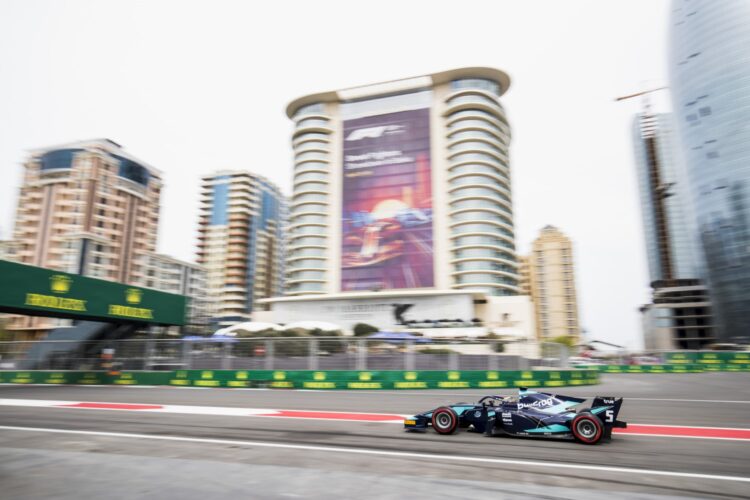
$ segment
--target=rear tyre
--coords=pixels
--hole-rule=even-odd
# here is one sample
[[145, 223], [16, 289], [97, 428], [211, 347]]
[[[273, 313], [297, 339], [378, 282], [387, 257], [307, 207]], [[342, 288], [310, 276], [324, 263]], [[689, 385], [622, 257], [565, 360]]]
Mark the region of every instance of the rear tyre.
[[458, 416], [454, 410], [448, 407], [440, 407], [433, 412], [432, 417], [432, 425], [437, 433], [446, 435], [455, 432], [459, 422]]
[[573, 420], [571, 424], [572, 433], [576, 440], [582, 443], [591, 445], [596, 444], [601, 440], [604, 434], [604, 425], [598, 417], [588, 412], [584, 412], [577, 415]]

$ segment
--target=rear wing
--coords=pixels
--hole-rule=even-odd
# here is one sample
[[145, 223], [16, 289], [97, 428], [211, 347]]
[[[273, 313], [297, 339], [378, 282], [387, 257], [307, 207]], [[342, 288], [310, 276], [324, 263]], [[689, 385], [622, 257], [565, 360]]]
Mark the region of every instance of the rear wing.
[[607, 436], [611, 436], [611, 431], [613, 427], [622, 428], [626, 428], [628, 423], [617, 420], [617, 418], [623, 402], [623, 398], [606, 397], [596, 396], [593, 401], [591, 412], [598, 416], [604, 424]]

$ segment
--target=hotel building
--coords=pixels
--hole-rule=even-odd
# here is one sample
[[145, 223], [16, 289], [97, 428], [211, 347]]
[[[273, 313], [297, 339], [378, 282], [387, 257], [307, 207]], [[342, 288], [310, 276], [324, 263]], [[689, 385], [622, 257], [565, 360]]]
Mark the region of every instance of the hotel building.
[[541, 342], [562, 336], [573, 337], [577, 343], [580, 339], [580, 334], [572, 241], [556, 227], [549, 225], [543, 228], [540, 235], [533, 242], [531, 255], [524, 259], [522, 272], [525, 290], [532, 298], [536, 317], [537, 339]]
[[213, 327], [218, 328], [249, 320], [251, 312], [258, 307], [256, 300], [282, 295], [285, 245], [283, 233], [286, 215], [286, 202], [278, 188], [264, 177], [245, 171], [220, 171], [202, 178], [197, 262], [205, 267], [208, 296], [208, 314]]
[[511, 130], [500, 99], [510, 88], [509, 76], [495, 68], [473, 67], [298, 97], [287, 106], [287, 115], [293, 122], [294, 181], [290, 209], [287, 255], [286, 296], [263, 300], [272, 310], [254, 315], [256, 320], [284, 323], [323, 318], [348, 331], [359, 321], [384, 329], [412, 330], [436, 337], [484, 336], [490, 333], [510, 338], [529, 352], [536, 352], [533, 343], [534, 318], [529, 297], [519, 296], [519, 278], [515, 242], [509, 150]]
[[[143, 277], [137, 262], [156, 248], [160, 196], [162, 187], [161, 172], [129, 154], [118, 144], [108, 139], [95, 139], [33, 150], [24, 164], [24, 176], [18, 200], [13, 241], [14, 251], [13, 259], [17, 262], [125, 283], [135, 283]], [[8, 329], [26, 331], [33, 337], [59, 324], [60, 320], [16, 316]]]
[[290, 205], [286, 291], [291, 296], [386, 290], [469, 290], [493, 296], [518, 295], [518, 273], [515, 249], [509, 147], [511, 132], [500, 98], [510, 87], [508, 74], [493, 68], [463, 68], [412, 78], [308, 95], [294, 100], [287, 106], [287, 114], [293, 122], [294, 187]]

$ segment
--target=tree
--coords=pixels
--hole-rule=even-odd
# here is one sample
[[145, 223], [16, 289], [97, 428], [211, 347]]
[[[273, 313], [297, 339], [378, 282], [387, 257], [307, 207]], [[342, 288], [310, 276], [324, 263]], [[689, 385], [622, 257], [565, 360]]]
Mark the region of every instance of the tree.
[[550, 339], [550, 342], [565, 345], [568, 349], [572, 348], [575, 344], [575, 337], [566, 335], [561, 335]]
[[376, 327], [365, 323], [358, 323], [354, 326], [353, 331], [354, 335], [358, 337], [362, 336], [366, 336], [377, 332], [380, 330]]

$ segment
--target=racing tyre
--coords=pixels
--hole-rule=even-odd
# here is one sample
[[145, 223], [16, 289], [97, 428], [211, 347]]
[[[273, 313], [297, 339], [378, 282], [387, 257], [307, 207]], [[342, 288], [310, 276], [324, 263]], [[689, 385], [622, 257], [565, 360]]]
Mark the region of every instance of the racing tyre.
[[571, 424], [571, 428], [574, 438], [582, 443], [591, 445], [596, 444], [600, 441], [604, 434], [604, 427], [600, 419], [596, 416], [588, 412], [584, 412], [577, 415], [573, 420]]
[[440, 407], [433, 412], [432, 417], [432, 425], [437, 433], [446, 435], [455, 432], [459, 422], [458, 416], [454, 410], [448, 407]]

